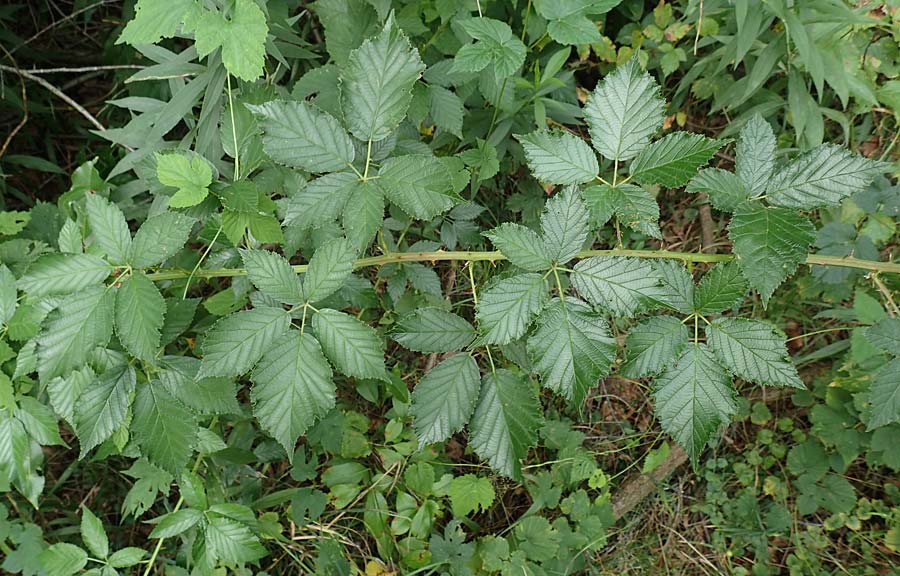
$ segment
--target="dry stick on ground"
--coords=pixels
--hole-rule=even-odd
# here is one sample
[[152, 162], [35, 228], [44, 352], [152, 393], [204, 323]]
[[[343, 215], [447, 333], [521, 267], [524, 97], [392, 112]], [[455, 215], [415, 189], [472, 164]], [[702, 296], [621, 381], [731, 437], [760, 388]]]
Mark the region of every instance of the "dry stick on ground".
[[[612, 502], [614, 517], [618, 520], [632, 511], [644, 499], [657, 491], [659, 483], [666, 479], [670, 474], [687, 462], [688, 456], [679, 444], [674, 444], [669, 454], [658, 467], [648, 474], [640, 473], [627, 480], [615, 494]], [[761, 393], [753, 395], [751, 401], [761, 400], [767, 403], [773, 402], [790, 394], [791, 390], [781, 389], [774, 392], [769, 390], [765, 396]]]

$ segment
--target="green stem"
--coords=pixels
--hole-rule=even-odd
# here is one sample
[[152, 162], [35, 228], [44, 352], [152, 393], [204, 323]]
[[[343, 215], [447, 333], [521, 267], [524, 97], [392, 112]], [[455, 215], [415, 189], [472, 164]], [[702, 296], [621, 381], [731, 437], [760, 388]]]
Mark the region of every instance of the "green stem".
[[[354, 264], [354, 268], [375, 267], [401, 262], [474, 261], [502, 261], [507, 259], [500, 251], [442, 251], [430, 252], [395, 252], [388, 254], [358, 259]], [[654, 259], [673, 259], [688, 263], [717, 263], [731, 261], [736, 257], [731, 254], [712, 254], [655, 250], [607, 249], [603, 250], [583, 250], [575, 256], [580, 259], [601, 256], [612, 256]], [[900, 263], [873, 261], [849, 257], [845, 258], [841, 257], [810, 254], [805, 261], [806, 265], [834, 266], [896, 274], [900, 274]], [[215, 278], [247, 276], [246, 268], [224, 268], [222, 269], [198, 270], [192, 274], [196, 278]], [[149, 273], [147, 277], [155, 281], [176, 280], [191, 276], [191, 270], [168, 268]], [[301, 273], [307, 271], [307, 265], [293, 265], [294, 272]]]

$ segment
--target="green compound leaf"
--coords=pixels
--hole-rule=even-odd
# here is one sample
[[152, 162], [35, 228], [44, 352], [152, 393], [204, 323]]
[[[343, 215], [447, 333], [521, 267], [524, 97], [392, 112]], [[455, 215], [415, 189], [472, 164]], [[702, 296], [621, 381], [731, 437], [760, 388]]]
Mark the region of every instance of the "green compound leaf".
[[79, 458], [83, 458], [89, 451], [109, 438], [118, 428], [124, 424], [136, 383], [135, 370], [130, 366], [111, 367], [94, 382], [87, 387], [76, 403], [74, 417], [75, 430], [81, 444]]
[[432, 443], [445, 441], [453, 434], [461, 430], [469, 420], [475, 408], [481, 386], [480, 375], [477, 364], [469, 354], [460, 353], [448, 358], [429, 371], [418, 383], [411, 393], [412, 403], [411, 409], [414, 419], [414, 426], [420, 448]]
[[173, 474], [178, 474], [185, 469], [197, 439], [198, 429], [196, 418], [192, 412], [172, 395], [158, 380], [152, 380], [138, 388], [133, 407], [134, 416], [131, 425], [132, 434], [142, 453], [151, 463]]
[[658, 184], [671, 188], [683, 186], [696, 174], [698, 169], [709, 161], [720, 148], [727, 144], [728, 140], [717, 140], [686, 132], [675, 132], [666, 136], [644, 148], [631, 164], [629, 169], [633, 179], [643, 185]]
[[454, 516], [460, 518], [478, 510], [487, 511], [493, 503], [495, 498], [495, 492], [490, 479], [471, 474], [453, 477], [447, 492], [451, 502], [451, 509]]
[[421, 308], [400, 320], [391, 336], [397, 342], [409, 350], [427, 353], [443, 353], [461, 350], [470, 344], [475, 336], [475, 331], [469, 322], [454, 313], [436, 308]]
[[[304, 188], [293, 195], [288, 201], [285, 213], [284, 224], [298, 227], [304, 230], [317, 229], [326, 225], [338, 218], [357, 184], [362, 184], [353, 172], [340, 172], [324, 175], [308, 183]], [[358, 204], [351, 204], [354, 208], [358, 209]], [[381, 213], [377, 222], [381, 224]]]
[[54, 319], [50, 321], [38, 337], [38, 371], [42, 382], [47, 382], [58, 376], [66, 376], [70, 371], [79, 369], [86, 364], [94, 348], [107, 345], [112, 334], [114, 310], [114, 291], [96, 286], [68, 296], [60, 305]]
[[344, 210], [342, 217], [343, 228], [348, 239], [358, 250], [364, 250], [371, 242], [376, 233], [382, 226], [384, 220], [385, 200], [383, 190], [373, 181], [359, 182], [353, 187], [347, 202], [347, 206], [352, 206], [353, 210]]
[[0, 264], [0, 325], [6, 324], [15, 313], [16, 308], [17, 296], [16, 279], [12, 272], [4, 264]]
[[86, 565], [88, 561], [88, 554], [81, 548], [72, 544], [66, 543], [56, 543], [40, 551], [37, 557], [38, 562], [44, 574], [48, 576], [70, 576], [80, 573]]
[[542, 274], [528, 273], [499, 280], [480, 295], [476, 309], [476, 314], [482, 334], [483, 342], [490, 344], [505, 344], [524, 335], [532, 319], [541, 309], [548, 298], [546, 283]]
[[764, 194], [775, 165], [776, 138], [770, 124], [759, 114], [755, 114], [742, 129], [736, 148], [735, 173], [746, 186], [749, 196]]
[[160, 346], [162, 328], [167, 307], [165, 300], [153, 282], [144, 275], [136, 272], [122, 282], [116, 292], [115, 315], [115, 331], [122, 345], [135, 357], [152, 363]]
[[197, 378], [204, 378], [212, 376], [236, 376], [246, 373], [262, 356], [286, 331], [290, 323], [290, 316], [284, 309], [264, 307], [235, 313], [216, 322], [205, 335], [201, 345], [203, 356]]
[[174, 212], [163, 212], [147, 219], [136, 232], [129, 257], [130, 263], [136, 268], [145, 268], [155, 266], [170, 258], [183, 248], [188, 239], [195, 222], [193, 218]]
[[105, 559], [109, 553], [109, 541], [101, 520], [90, 511], [86, 506], [82, 505], [82, 517], [80, 527], [80, 531], [83, 542], [95, 557]]
[[165, 38], [171, 38], [175, 35], [185, 16], [194, 4], [194, 0], [138, 0], [134, 6], [135, 13], [134, 18], [127, 23], [122, 33], [116, 41], [116, 44], [126, 43], [133, 46], [145, 44], [154, 44]]
[[437, 157], [414, 154], [387, 159], [379, 170], [376, 184], [390, 201], [412, 217], [423, 220], [429, 220], [453, 207], [460, 198], [454, 193], [452, 174]]
[[205, 199], [209, 192], [208, 188], [213, 179], [212, 167], [200, 156], [196, 154], [190, 158], [178, 153], [170, 153], [164, 154], [156, 153], [157, 167], [157, 179], [164, 185], [177, 188], [176, 193], [169, 198], [168, 205], [174, 208], [185, 208], [197, 205]]
[[708, 195], [710, 204], [717, 209], [726, 212], [733, 212], [753, 195], [752, 191], [737, 174], [716, 168], [707, 168], [699, 172], [688, 184], [684, 191], [691, 193], [704, 193]]
[[377, 142], [387, 137], [406, 116], [412, 96], [412, 88], [425, 69], [417, 51], [412, 47], [404, 34], [390, 16], [379, 34], [374, 38], [366, 41], [351, 53], [341, 78], [341, 101], [345, 120], [351, 133], [360, 140]]
[[552, 259], [541, 237], [534, 231], [521, 225], [507, 222], [484, 234], [503, 255], [514, 265], [527, 271], [537, 272], [548, 270], [552, 267]]
[[616, 344], [605, 321], [586, 304], [578, 299], [569, 297], [564, 300], [554, 299], [538, 318], [536, 331], [529, 339], [527, 345], [532, 358], [534, 371], [540, 374], [543, 386], [561, 394], [578, 405], [583, 401], [589, 390], [597, 384], [602, 377], [606, 376], [615, 360]]
[[664, 101], [659, 95], [659, 88], [654, 79], [640, 68], [637, 57], [633, 57], [624, 65], [619, 67], [600, 82], [590, 96], [583, 111], [589, 128], [593, 147], [608, 160], [627, 160], [636, 156], [649, 144], [651, 137], [661, 128], [664, 118]]
[[386, 379], [383, 342], [371, 327], [351, 316], [331, 309], [320, 309], [314, 316], [314, 325], [319, 341], [327, 356], [338, 370], [348, 376], [359, 378]]
[[590, 211], [594, 226], [603, 226], [611, 217], [616, 216], [620, 223], [636, 231], [655, 238], [662, 238], [658, 223], [660, 214], [659, 207], [655, 198], [650, 192], [632, 184], [627, 183], [618, 185], [614, 188], [604, 184], [586, 187], [582, 194]]
[[776, 333], [773, 326], [766, 322], [742, 318], [719, 318], [712, 321], [706, 328], [708, 346], [727, 369], [740, 378], [762, 385], [778, 385], [806, 389], [788, 355], [784, 336]]
[[714, 314], [730, 309], [742, 300], [748, 289], [748, 285], [741, 271], [740, 265], [733, 261], [723, 264], [719, 264], [703, 276], [697, 286], [693, 300], [693, 311], [700, 314]]
[[836, 206], [846, 197], [865, 190], [874, 178], [888, 169], [888, 164], [856, 155], [837, 145], [824, 144], [796, 158], [776, 173], [769, 182], [766, 190], [768, 201], [779, 206], [804, 210], [808, 210], [824, 206]]
[[195, 32], [195, 46], [200, 58], [207, 56], [214, 50], [221, 47], [222, 51], [222, 61], [228, 72], [245, 81], [252, 82], [262, 75], [265, 61], [267, 36], [269, 31], [265, 14], [253, 0], [235, 0], [232, 11], [227, 19], [221, 12], [207, 11], [198, 19]]
[[448, 132], [462, 139], [463, 123], [466, 111], [462, 99], [455, 93], [444, 87], [435, 85], [429, 85], [428, 90], [430, 101], [430, 113], [435, 125], [439, 128]]
[[749, 284], [759, 292], [765, 306], [775, 290], [805, 260], [809, 247], [815, 239], [815, 229], [808, 218], [790, 209], [763, 206], [758, 203], [746, 203], [736, 210], [729, 226], [729, 236], [733, 242], [733, 251], [738, 257], [742, 271]]
[[325, 243], [318, 248], [311, 259], [306, 273], [303, 280], [303, 293], [308, 302], [313, 303], [323, 300], [339, 290], [352, 272], [357, 252], [346, 238], [336, 238]]
[[469, 445], [480, 457], [486, 460], [496, 472], [514, 479], [521, 479], [521, 461], [537, 440], [537, 431], [542, 424], [541, 407], [533, 388], [527, 380], [506, 369], [502, 369], [484, 376], [478, 403], [469, 426], [470, 432]]
[[199, 523], [204, 517], [203, 512], [197, 509], [189, 508], [184, 508], [177, 511], [171, 512], [160, 517], [158, 522], [150, 533], [149, 537], [155, 539], [172, 537], [183, 533]]
[[666, 292], [657, 273], [650, 262], [636, 258], [618, 257], [593, 257], [581, 261], [574, 267], [573, 283], [578, 292], [591, 303], [603, 307], [616, 316], [630, 317], [641, 311], [655, 307], [664, 300]]
[[677, 362], [656, 379], [654, 395], [657, 416], [663, 429], [669, 434], [685, 449], [695, 466], [706, 444], [719, 427], [728, 423], [737, 410], [734, 398], [734, 391], [729, 375], [718, 363], [706, 345], [695, 343], [687, 347]]
[[599, 167], [595, 153], [583, 140], [568, 132], [543, 130], [524, 135], [514, 135], [523, 147], [528, 165], [534, 177], [541, 181], [561, 185], [570, 185], [591, 182], [598, 177]]
[[253, 562], [265, 556], [268, 552], [248, 526], [230, 518], [214, 515], [209, 518], [205, 532], [206, 553], [212, 558], [214, 564], [219, 562], [232, 566]]
[[112, 272], [113, 267], [101, 258], [90, 254], [46, 254], [31, 264], [24, 275], [20, 277], [17, 283], [19, 289], [36, 298], [51, 295], [64, 295], [79, 292], [106, 279]]
[[95, 242], [112, 263], [123, 264], [128, 260], [128, 256], [131, 250], [132, 240], [129, 228], [124, 215], [118, 207], [97, 194], [87, 194], [86, 199], [86, 208], [88, 220]]
[[277, 100], [258, 105], [245, 105], [261, 118], [260, 125], [263, 131], [263, 146], [266, 153], [274, 161], [289, 166], [301, 168], [313, 173], [333, 172], [346, 169], [355, 159], [355, 150], [352, 140], [334, 117], [306, 102]]
[[865, 329], [865, 337], [871, 344], [892, 355], [900, 355], [900, 319], [894, 318], [885, 318], [874, 325]]
[[663, 293], [659, 299], [660, 303], [674, 310], [687, 314], [694, 312], [692, 306], [695, 288], [692, 275], [681, 263], [670, 260], [660, 260], [652, 262], [652, 267], [662, 281]]
[[900, 359], [895, 358], [879, 370], [872, 379], [869, 398], [871, 405], [869, 412], [869, 420], [867, 426], [867, 432], [891, 423], [900, 422]]
[[514, 36], [511, 28], [504, 22], [489, 18], [473, 18], [459, 22], [467, 34], [477, 41], [473, 44], [468, 44], [461, 47], [455, 55], [451, 73], [475, 73], [479, 72], [492, 65], [495, 81], [499, 82], [515, 73], [524, 62], [527, 50], [526, 46]]
[[301, 304], [305, 300], [301, 282], [290, 263], [280, 255], [264, 250], [242, 250], [241, 255], [251, 281], [260, 291], [281, 303], [293, 305]]
[[546, 252], [555, 263], [562, 265], [574, 258], [584, 245], [589, 234], [588, 219], [588, 212], [576, 188], [567, 188], [548, 200], [541, 218], [541, 225]]
[[335, 387], [331, 368], [324, 356], [317, 340], [311, 335], [290, 329], [287, 334], [265, 354], [252, 374], [253, 385], [251, 392], [254, 414], [263, 429], [283, 446], [290, 460], [292, 460], [297, 439], [335, 405]]
[[643, 320], [632, 328], [626, 339], [626, 360], [621, 369], [621, 375], [632, 378], [641, 378], [658, 374], [675, 362], [680, 356], [682, 351], [689, 341], [689, 331], [682, 321], [674, 316], [654, 316]]

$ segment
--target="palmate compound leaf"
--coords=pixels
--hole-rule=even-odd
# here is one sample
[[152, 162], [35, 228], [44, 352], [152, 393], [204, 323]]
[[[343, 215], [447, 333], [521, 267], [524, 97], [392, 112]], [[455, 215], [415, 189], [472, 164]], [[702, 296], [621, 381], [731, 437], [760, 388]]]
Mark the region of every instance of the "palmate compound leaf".
[[204, 337], [201, 346], [203, 357], [197, 377], [202, 378], [214, 376], [236, 376], [246, 373], [262, 356], [287, 330], [290, 323], [290, 314], [281, 308], [263, 307], [237, 312], [221, 319], [212, 326]]
[[871, 405], [869, 409], [869, 420], [867, 426], [868, 431], [896, 422], [900, 422], [900, 359], [896, 358], [877, 371], [871, 382], [869, 400]]
[[728, 423], [737, 410], [734, 398], [735, 393], [728, 373], [718, 363], [710, 350], [702, 342], [688, 345], [676, 363], [670, 367], [654, 382], [654, 394], [656, 413], [663, 429], [669, 434], [685, 449], [695, 466], [703, 449], [716, 430], [722, 425]]
[[84, 457], [89, 451], [109, 438], [125, 421], [136, 383], [135, 370], [130, 366], [119, 366], [110, 368], [89, 385], [76, 403], [74, 417], [75, 430], [80, 442], [80, 458]]
[[128, 259], [132, 243], [131, 233], [124, 215], [118, 207], [99, 195], [91, 193], [86, 195], [85, 202], [88, 220], [94, 240], [99, 247], [113, 264], [124, 264]]
[[383, 190], [373, 181], [357, 182], [352, 189], [346, 203], [351, 209], [344, 210], [342, 216], [342, 224], [348, 240], [359, 250], [365, 250], [377, 232], [382, 226], [384, 220], [385, 200]]
[[254, 415], [259, 420], [261, 427], [283, 446], [290, 460], [292, 459], [296, 440], [335, 405], [335, 387], [331, 368], [324, 356], [317, 340], [309, 334], [290, 329], [264, 356], [252, 374], [253, 385], [251, 392]]
[[224, 66], [233, 75], [248, 82], [254, 81], [263, 73], [265, 60], [268, 29], [266, 15], [254, 0], [236, 0], [229, 5], [233, 8], [227, 18], [220, 12], [209, 10], [205, 11], [196, 23], [195, 36], [195, 46], [200, 58], [205, 57], [214, 50], [221, 47], [221, 55]]
[[127, 43], [131, 45], [154, 44], [164, 38], [170, 38], [175, 35], [187, 12], [194, 4], [192, 0], [139, 0], [135, 3], [134, 12], [134, 18], [128, 22], [115, 44]]
[[292, 305], [300, 304], [305, 300], [301, 282], [289, 262], [283, 257], [275, 253], [264, 250], [242, 250], [241, 255], [249, 277], [251, 281], [260, 291], [281, 303]]
[[594, 151], [580, 138], [568, 132], [540, 130], [526, 135], [516, 135], [524, 150], [529, 169], [534, 177], [541, 181], [561, 185], [570, 185], [591, 182], [597, 178], [599, 171], [599, 165]]
[[768, 201], [775, 205], [802, 210], [808, 210], [824, 206], [836, 206], [846, 197], [865, 190], [874, 178], [888, 169], [888, 164], [853, 154], [844, 147], [830, 144], [824, 144], [799, 156], [775, 173], [768, 183], [766, 191]]
[[885, 318], [872, 326], [865, 329], [865, 337], [871, 344], [888, 353], [896, 356], [900, 354], [900, 319], [894, 318]]
[[467, 34], [477, 41], [473, 44], [463, 45], [455, 55], [451, 73], [475, 73], [479, 72], [492, 65], [495, 81], [500, 81], [514, 74], [524, 62], [527, 51], [526, 46], [513, 33], [509, 25], [499, 20], [478, 17], [461, 21], [460, 24]]
[[311, 259], [303, 280], [303, 294], [308, 302], [315, 303], [326, 298], [340, 289], [352, 272], [354, 263], [357, 253], [349, 241], [340, 237], [329, 241], [318, 247]]
[[542, 424], [541, 407], [534, 390], [527, 380], [506, 369], [500, 369], [483, 377], [479, 400], [469, 426], [470, 433], [469, 444], [476, 453], [488, 462], [495, 471], [513, 479], [521, 479], [521, 461], [537, 440], [537, 430]]
[[114, 292], [98, 285], [71, 295], [64, 299], [55, 313], [55, 318], [49, 322], [38, 337], [38, 371], [42, 382], [46, 382], [58, 376], [66, 376], [70, 371], [78, 369], [86, 364], [92, 351], [97, 347], [106, 345], [112, 335], [114, 311]]
[[[351, 172], [338, 172], [324, 175], [310, 182], [301, 190], [295, 193], [288, 201], [285, 213], [284, 224], [298, 227], [305, 230], [320, 228], [335, 220], [342, 212], [354, 188], [359, 182], [358, 176]], [[358, 208], [358, 204], [351, 204], [354, 208], [354, 213]], [[381, 220], [379, 213], [379, 225]]]
[[62, 295], [76, 293], [90, 286], [95, 285], [108, 277], [112, 271], [113, 267], [103, 259], [91, 254], [46, 254], [30, 264], [24, 275], [20, 277], [17, 283], [19, 289], [34, 297], [41, 297], [51, 295]]
[[234, 566], [256, 561], [265, 556], [268, 552], [246, 524], [224, 516], [211, 515], [205, 528], [205, 535], [206, 553], [211, 559], [213, 564], [221, 563], [227, 566]]
[[514, 265], [526, 271], [537, 272], [548, 270], [552, 267], [552, 259], [541, 237], [534, 230], [518, 224], [506, 222], [484, 234], [503, 255]]
[[745, 380], [762, 385], [778, 385], [806, 389], [788, 355], [784, 336], [777, 334], [773, 326], [766, 322], [744, 318], [721, 317], [714, 320], [706, 327], [707, 344], [723, 365], [735, 375]]
[[748, 202], [737, 208], [729, 226], [729, 236], [733, 242], [733, 251], [737, 256], [742, 271], [749, 284], [759, 292], [765, 306], [774, 291], [805, 260], [809, 247], [815, 239], [815, 229], [808, 218], [792, 210], [775, 207], [766, 207], [758, 203]]
[[130, 428], [135, 441], [141, 449], [142, 454], [152, 463], [173, 474], [179, 474], [185, 467], [196, 443], [198, 431], [197, 419], [193, 412], [173, 396], [159, 380], [151, 380], [138, 387], [133, 406], [133, 417]]
[[748, 289], [748, 285], [737, 262], [733, 261], [727, 263], [719, 264], [702, 277], [695, 291], [692, 305], [693, 311], [703, 315], [719, 313], [731, 308], [743, 299]]
[[776, 138], [770, 125], [761, 115], [755, 114], [742, 129], [736, 148], [735, 174], [746, 186], [750, 195], [764, 194], [774, 169], [775, 163]]
[[469, 420], [475, 408], [481, 385], [481, 379], [477, 364], [469, 353], [461, 353], [450, 357], [431, 369], [418, 383], [411, 393], [414, 425], [420, 448], [428, 444], [447, 440], [451, 435], [461, 430]]
[[345, 120], [352, 134], [362, 141], [379, 141], [387, 137], [400, 123], [406, 115], [412, 96], [413, 85], [426, 69], [416, 49], [412, 46], [391, 15], [386, 22], [383, 29], [375, 38], [367, 40], [358, 48], [351, 53], [341, 76], [341, 102]]
[[540, 374], [543, 386], [563, 395], [577, 405], [581, 403], [590, 389], [604, 376], [608, 374], [615, 360], [616, 348], [615, 339], [611, 337], [607, 323], [585, 303], [573, 297], [568, 297], [564, 300], [554, 299], [538, 317], [536, 332], [528, 339], [527, 348], [532, 358], [534, 371]]
[[614, 188], [604, 184], [586, 187], [583, 192], [584, 201], [589, 208], [593, 224], [599, 228], [615, 215], [619, 222], [634, 230], [655, 238], [662, 238], [658, 223], [660, 214], [657, 202], [651, 193], [641, 187], [628, 183], [618, 185]]
[[651, 137], [661, 128], [664, 118], [664, 101], [659, 95], [659, 87], [653, 78], [641, 69], [636, 56], [603, 79], [589, 97], [584, 109], [593, 147], [608, 160], [627, 160], [636, 156], [649, 144]]
[[698, 169], [709, 161], [720, 148], [727, 144], [728, 140], [716, 140], [697, 134], [680, 131], [669, 134], [644, 148], [631, 164], [629, 168], [632, 178], [643, 185], [658, 184], [671, 188], [683, 186], [696, 174]]
[[602, 307], [617, 316], [630, 317], [641, 311], [657, 306], [664, 298], [666, 291], [651, 263], [645, 260], [623, 257], [593, 257], [581, 261], [574, 267], [573, 283], [577, 291], [589, 302]]
[[417, 154], [389, 158], [382, 165], [378, 173], [378, 179], [374, 182], [382, 191], [385, 197], [412, 217], [423, 220], [428, 220], [452, 208], [460, 199], [454, 191], [452, 175], [443, 162], [436, 157]]
[[211, 166], [200, 155], [187, 156], [180, 153], [155, 153], [157, 164], [157, 178], [161, 184], [176, 188], [176, 193], [169, 198], [168, 205], [174, 208], [185, 208], [197, 205], [209, 195], [209, 187], [213, 180], [213, 174]]
[[644, 319], [630, 330], [626, 340], [626, 360], [620, 371], [623, 376], [634, 378], [641, 378], [658, 374], [677, 360], [685, 346], [689, 343], [690, 334], [684, 323], [676, 316], [661, 315]]
[[737, 174], [717, 168], [707, 168], [699, 172], [688, 184], [684, 191], [691, 193], [706, 193], [712, 206], [719, 210], [726, 212], [732, 212], [750, 198], [753, 194], [751, 190]]
[[317, 311], [313, 318], [313, 324], [319, 341], [326, 355], [337, 369], [345, 375], [359, 378], [386, 379], [383, 343], [373, 328], [353, 317], [335, 310], [323, 308]]
[[120, 342], [132, 355], [145, 361], [152, 362], [160, 346], [161, 338], [161, 330], [166, 312], [166, 302], [154, 283], [141, 273], [135, 272], [120, 283], [116, 292], [115, 315], [115, 329]]
[[443, 353], [461, 350], [471, 343], [475, 336], [475, 330], [468, 321], [451, 312], [436, 308], [420, 308], [400, 320], [391, 335], [394, 340], [407, 349], [425, 353]]
[[260, 118], [260, 126], [263, 131], [263, 148], [270, 158], [276, 162], [316, 173], [334, 172], [346, 169], [355, 159], [355, 150], [352, 140], [333, 116], [304, 101], [275, 100], [259, 105], [245, 105]]
[[135, 234], [130, 253], [129, 260], [134, 268], [143, 268], [155, 266], [176, 254], [186, 243], [195, 222], [194, 218], [175, 212], [163, 212], [149, 218], [143, 223]]
[[500, 280], [493, 284], [479, 296], [476, 313], [484, 342], [490, 344], [505, 344], [524, 335], [534, 316], [541, 310], [548, 298], [546, 283], [543, 275], [536, 273], [527, 273]]
[[653, 269], [660, 278], [663, 290], [662, 294], [658, 299], [659, 303], [669, 308], [685, 314], [693, 313], [692, 305], [694, 298], [695, 288], [692, 275], [682, 263], [671, 260], [659, 260], [651, 262]]
[[588, 211], [581, 199], [579, 192], [576, 187], [568, 187], [548, 200], [541, 218], [541, 225], [543, 236], [543, 242], [547, 252], [554, 262], [561, 265], [565, 264], [573, 258], [584, 245], [589, 233], [588, 220]]

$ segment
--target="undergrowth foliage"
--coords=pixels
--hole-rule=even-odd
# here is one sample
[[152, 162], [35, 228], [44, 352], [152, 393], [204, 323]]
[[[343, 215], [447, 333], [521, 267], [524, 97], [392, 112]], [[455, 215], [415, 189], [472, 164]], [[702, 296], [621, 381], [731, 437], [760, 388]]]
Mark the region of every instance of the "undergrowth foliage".
[[[804, 263], [880, 269], [878, 263], [812, 254], [817, 231], [809, 215], [865, 190], [889, 166], [829, 144], [779, 158], [771, 124], [757, 114], [745, 122], [734, 142], [677, 130], [659, 137], [667, 109], [657, 83], [634, 56], [602, 78], [581, 107], [562, 101], [555, 111], [534, 97], [566, 85], [566, 48], [534, 67], [534, 82], [519, 76], [529, 49], [508, 23], [437, 2], [436, 16], [458, 47], [448, 58], [425, 57], [402, 29], [408, 15], [353, 2], [360, 14], [343, 14], [330, 2], [317, 3], [331, 60], [295, 80], [291, 91], [272, 82], [274, 68], [310, 54], [306, 42], [252, 0], [217, 3], [141, 0], [120, 38], [155, 63], [135, 76], [169, 80], [172, 99], [119, 102], [134, 113], [128, 125], [98, 133], [126, 151], [105, 180], [89, 162], [73, 178], [73, 188], [58, 203], [62, 226], [40, 242], [10, 235], [0, 277], [3, 358], [14, 361], [11, 374], [0, 373], [0, 471], [11, 486], [37, 508], [44, 490], [42, 446], [68, 446], [59, 429], [71, 430], [80, 459], [126, 461], [147, 494], [129, 493], [125, 512], [140, 517], [176, 481], [178, 502], [151, 521], [155, 550], [111, 549], [102, 522], [86, 508], [82, 512], [83, 547], [57, 542], [40, 555], [47, 574], [72, 574], [89, 563], [105, 574], [144, 562], [149, 574], [165, 539], [180, 537], [186, 545], [176, 561], [198, 574], [261, 560], [273, 522], [207, 484], [202, 461], [232, 448], [218, 423], [233, 420], [235, 434], [252, 434], [251, 424], [272, 440], [267, 461], [306, 462], [302, 438], [332, 425], [339, 391], [352, 381], [362, 390], [388, 389], [413, 422], [410, 451], [382, 457], [387, 468], [401, 456], [458, 438], [496, 473], [518, 481], [545, 424], [543, 405], [561, 400], [577, 408], [609, 373], [652, 380], [654, 411], [663, 430], [685, 449], [693, 464], [737, 411], [735, 378], [763, 386], [805, 388], [786, 349], [786, 337], [772, 322], [739, 314], [747, 297], [770, 304], [778, 288]], [[660, 239], [659, 189], [705, 193], [716, 210], [729, 214], [732, 255], [625, 249], [624, 230]], [[535, 227], [509, 221], [481, 231], [475, 223], [479, 185], [496, 174], [503, 156], [523, 158], [530, 174], [550, 192]], [[542, 1], [537, 14], [553, 41], [578, 44], [597, 31], [589, 19], [612, 8], [617, 2], [581, 3], [572, 11]], [[397, 304], [410, 287], [431, 297], [404, 301], [389, 331], [370, 321], [372, 285], [359, 271], [377, 265], [393, 272], [385, 287]], [[900, 421], [895, 358], [873, 380], [870, 429]], [[460, 519], [494, 501], [494, 489], [487, 479], [465, 474], [445, 488]], [[443, 298], [440, 281], [428, 262], [461, 261], [465, 305]], [[409, 379], [386, 356], [387, 342], [430, 357], [432, 368]], [[889, 318], [869, 328], [866, 337], [892, 355], [900, 338], [898, 320]], [[379, 489], [350, 495], [346, 503], [367, 499], [367, 527], [377, 537], [386, 498]], [[516, 528], [517, 542], [540, 542], [547, 521], [537, 516]], [[146, 218], [136, 224], [128, 198], [148, 191], [154, 196]], [[460, 524], [452, 522], [430, 551], [462, 545]], [[718, 151], [734, 143], [734, 170], [707, 166]], [[164, 139], [199, 102], [200, 112], [182, 139]], [[486, 573], [519, 563], [505, 543]], [[194, 41], [179, 54], [153, 44], [173, 36]], [[610, 250], [593, 250], [604, 227], [615, 230]], [[496, 251], [452, 251], [459, 244], [479, 246], [487, 239]], [[695, 281], [693, 262], [716, 262]], [[410, 230], [431, 230], [411, 245], [403, 240]], [[377, 544], [386, 559], [397, 555], [389, 540]], [[132, 172], [137, 176], [116, 188], [108, 182]], [[589, 139], [569, 128], [582, 117]], [[490, 280], [476, 282], [474, 270], [491, 270]], [[526, 108], [531, 122], [508, 112]]]

